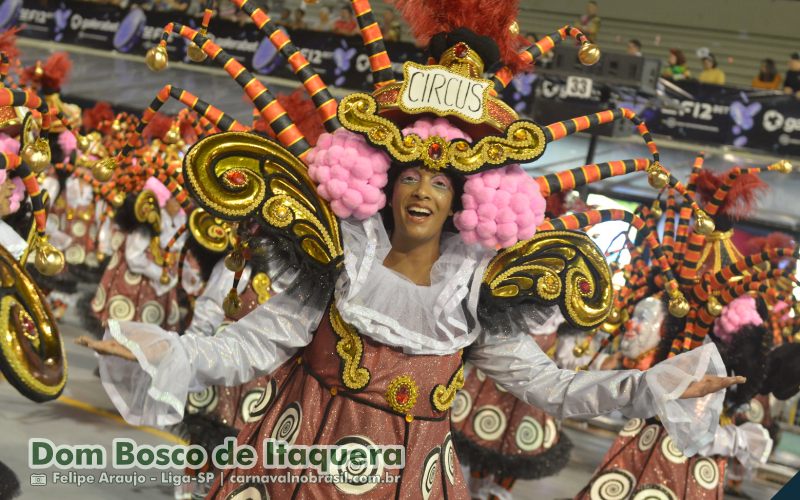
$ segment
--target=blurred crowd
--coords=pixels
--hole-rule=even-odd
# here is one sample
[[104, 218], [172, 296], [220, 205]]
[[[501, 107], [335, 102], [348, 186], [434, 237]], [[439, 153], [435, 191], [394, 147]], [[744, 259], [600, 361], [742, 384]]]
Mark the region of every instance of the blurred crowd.
[[[330, 32], [343, 35], [358, 35], [358, 25], [349, 2], [332, 0], [313, 2], [313, 8], [306, 3], [295, 0], [251, 0], [268, 13], [275, 22], [290, 29], [300, 29]], [[94, 2], [114, 5], [125, 8], [135, 5], [147, 11], [172, 12], [179, 12], [192, 16], [201, 17], [207, 6], [213, 9], [217, 17], [244, 24], [250, 21], [249, 17], [241, 11], [229, 0], [148, 0], [89, 0]], [[402, 24], [393, 10], [387, 8], [378, 18], [385, 39], [391, 41], [401, 40], [402, 32]]]

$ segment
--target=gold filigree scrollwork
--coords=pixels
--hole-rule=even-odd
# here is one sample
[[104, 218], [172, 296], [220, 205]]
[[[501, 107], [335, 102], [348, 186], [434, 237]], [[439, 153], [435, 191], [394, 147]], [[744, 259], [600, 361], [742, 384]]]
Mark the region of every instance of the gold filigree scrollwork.
[[573, 231], [544, 231], [536, 234], [533, 238], [519, 243], [498, 253], [490, 263], [483, 277], [484, 286], [493, 299], [507, 302], [507, 306], [530, 300], [546, 304], [558, 304], [565, 318], [576, 326], [587, 328], [594, 327], [603, 322], [611, 310], [613, 293], [609, 268], [596, 244], [584, 233]]
[[419, 390], [417, 385], [413, 378], [408, 375], [402, 375], [395, 378], [389, 383], [385, 394], [385, 398], [390, 407], [396, 412], [404, 414], [409, 414], [414, 407], [419, 394]]
[[210, 214], [201, 208], [197, 208], [190, 214], [188, 222], [189, 228], [194, 239], [204, 248], [215, 253], [220, 253], [224, 252], [233, 245], [233, 231], [230, 223], [223, 220]]
[[330, 307], [330, 320], [333, 330], [340, 339], [337, 343], [336, 349], [342, 361], [341, 378], [344, 385], [349, 389], [356, 391], [360, 390], [366, 387], [370, 380], [371, 375], [368, 369], [360, 366], [361, 361], [363, 354], [363, 342], [357, 331], [350, 325], [344, 322], [335, 306]]
[[4, 248], [0, 245], [0, 278], [3, 288], [0, 300], [0, 368], [11, 384], [25, 396], [34, 401], [41, 402], [55, 399], [61, 394], [67, 378], [67, 365], [64, 347], [55, 321], [46, 306], [46, 299], [27, 273]]
[[511, 124], [506, 131], [505, 136], [487, 136], [473, 145], [463, 140], [448, 141], [437, 137], [424, 140], [414, 134], [404, 136], [398, 127], [391, 121], [377, 114], [377, 104], [374, 98], [368, 94], [355, 93], [349, 95], [342, 100], [338, 109], [339, 119], [346, 129], [363, 135], [374, 145], [385, 149], [392, 158], [401, 163], [421, 162], [427, 167], [434, 170], [448, 169], [463, 174], [471, 174], [513, 163], [534, 160], [543, 154], [546, 144], [545, 136], [541, 127], [533, 122], [521, 120]]
[[161, 215], [159, 205], [155, 194], [149, 190], [143, 190], [137, 197], [134, 204], [134, 216], [139, 223], [145, 223], [151, 226], [156, 235], [161, 232]]
[[257, 300], [259, 304], [262, 304], [270, 298], [271, 294], [271, 281], [268, 275], [262, 272], [263, 273], [257, 273], [251, 280], [251, 285], [257, 296]]
[[440, 384], [435, 387], [431, 394], [431, 402], [434, 408], [441, 412], [445, 412], [451, 407], [455, 399], [456, 394], [464, 385], [464, 367], [462, 363], [458, 370], [452, 376], [447, 386]]
[[188, 152], [184, 161], [184, 173], [189, 191], [206, 211], [224, 220], [240, 220], [258, 213], [268, 226], [293, 239], [311, 261], [319, 265], [339, 265], [343, 251], [338, 221], [326, 201], [318, 197], [313, 181], [308, 177], [306, 165], [287, 150], [272, 140], [254, 134], [238, 132], [226, 132], [207, 137], [197, 142]]

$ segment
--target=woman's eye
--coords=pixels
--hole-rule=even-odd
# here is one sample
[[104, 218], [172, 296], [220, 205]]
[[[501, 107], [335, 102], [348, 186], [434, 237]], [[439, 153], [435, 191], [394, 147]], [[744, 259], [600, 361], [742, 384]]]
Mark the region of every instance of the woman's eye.
[[413, 175], [406, 175], [401, 178], [401, 182], [408, 184], [409, 183], [414, 183], [418, 181], [417, 177]]
[[432, 181], [432, 183], [435, 187], [446, 190], [450, 188], [450, 183], [446, 180], [445, 179], [437, 178]]

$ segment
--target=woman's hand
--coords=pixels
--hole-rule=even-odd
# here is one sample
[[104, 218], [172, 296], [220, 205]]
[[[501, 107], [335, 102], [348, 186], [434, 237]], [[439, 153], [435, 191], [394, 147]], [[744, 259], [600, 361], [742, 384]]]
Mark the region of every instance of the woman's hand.
[[89, 348], [100, 354], [116, 356], [131, 361], [136, 361], [136, 358], [131, 351], [115, 340], [98, 340], [85, 336], [81, 336], [74, 340], [78, 344]]
[[705, 375], [701, 380], [691, 383], [680, 397], [680, 399], [685, 399], [701, 397], [727, 388], [733, 385], [746, 383], [746, 378], [742, 376], [726, 377], [722, 377], [709, 375]]

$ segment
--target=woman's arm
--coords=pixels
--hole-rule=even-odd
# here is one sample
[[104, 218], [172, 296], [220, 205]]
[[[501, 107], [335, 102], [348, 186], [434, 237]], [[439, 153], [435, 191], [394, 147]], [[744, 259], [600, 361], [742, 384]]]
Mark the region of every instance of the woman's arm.
[[469, 360], [504, 388], [521, 399], [559, 418], [596, 416], [618, 410], [630, 417], [646, 417], [658, 415], [672, 437], [688, 457], [713, 439], [721, 409], [723, 394], [717, 391], [736, 382], [731, 378], [716, 376], [725, 374], [724, 366], [714, 345], [709, 344], [656, 365], [646, 372], [635, 370], [613, 371], [576, 371], [560, 369], [545, 355], [528, 335], [520, 334], [508, 336], [482, 334], [469, 350]]
[[[110, 321], [103, 341], [80, 339], [82, 343], [102, 354], [114, 354], [100, 357], [100, 373], [104, 387], [123, 417], [134, 425], [170, 425], [180, 422], [188, 393], [212, 385], [237, 385], [273, 371], [297, 351], [311, 341], [313, 332], [319, 324], [326, 304], [321, 301], [302, 301], [288, 294], [278, 294], [240, 320], [230, 325], [214, 336], [185, 335], [181, 336], [150, 324]], [[131, 354], [137, 362], [128, 361]]]

